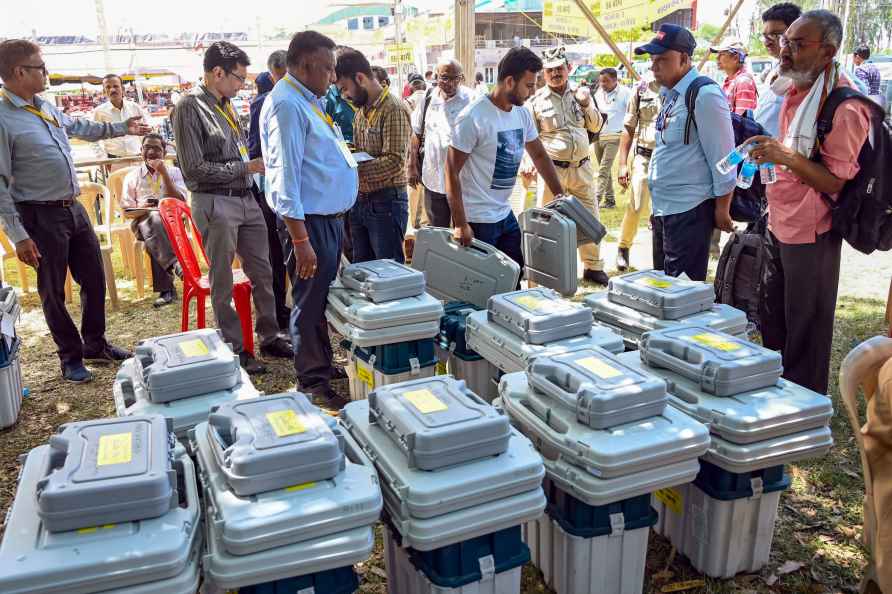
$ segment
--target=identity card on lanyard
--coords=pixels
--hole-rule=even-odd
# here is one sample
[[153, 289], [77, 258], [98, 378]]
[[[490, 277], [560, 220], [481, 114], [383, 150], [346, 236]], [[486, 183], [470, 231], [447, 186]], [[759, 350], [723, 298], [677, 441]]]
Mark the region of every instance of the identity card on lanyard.
[[309, 97], [291, 80], [287, 76], [284, 80], [309, 102], [317, 117], [327, 124], [335, 137], [339, 149], [343, 157], [350, 168], [356, 169], [358, 165], [339, 129], [335, 124], [330, 115], [321, 111], [315, 101]]
[[236, 122], [237, 117], [232, 109], [231, 105], [227, 104], [227, 109], [224, 111], [219, 105], [215, 105], [216, 109], [224, 118], [235, 133], [237, 145], [242, 161], [247, 163], [250, 159], [247, 147], [242, 141], [239, 127]]

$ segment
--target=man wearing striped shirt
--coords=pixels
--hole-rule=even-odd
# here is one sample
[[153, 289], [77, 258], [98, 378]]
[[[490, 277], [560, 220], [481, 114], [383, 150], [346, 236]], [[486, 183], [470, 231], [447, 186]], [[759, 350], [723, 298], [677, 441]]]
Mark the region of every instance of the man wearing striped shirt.
[[758, 95], [757, 89], [754, 79], [745, 66], [747, 51], [742, 42], [733, 38], [728, 38], [723, 44], [709, 48], [712, 52], [717, 53], [717, 62], [719, 69], [725, 72], [726, 76], [722, 89], [728, 101], [731, 112], [743, 115], [756, 108]]

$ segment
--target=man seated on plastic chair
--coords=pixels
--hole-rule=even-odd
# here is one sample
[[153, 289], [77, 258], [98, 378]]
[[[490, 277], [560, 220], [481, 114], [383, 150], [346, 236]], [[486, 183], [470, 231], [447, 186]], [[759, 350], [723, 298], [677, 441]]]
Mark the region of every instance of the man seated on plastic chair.
[[159, 294], [153, 305], [158, 308], [171, 303], [177, 298], [172, 274], [182, 278], [182, 270], [173, 251], [157, 209], [160, 199], [172, 197], [185, 201], [187, 191], [182, 173], [176, 166], [165, 164], [166, 142], [159, 134], [147, 134], [142, 141], [143, 164], [131, 171], [124, 180], [122, 195], [118, 198], [125, 217], [132, 220], [131, 227], [136, 237], [144, 243], [151, 260], [153, 284], [153, 290]]

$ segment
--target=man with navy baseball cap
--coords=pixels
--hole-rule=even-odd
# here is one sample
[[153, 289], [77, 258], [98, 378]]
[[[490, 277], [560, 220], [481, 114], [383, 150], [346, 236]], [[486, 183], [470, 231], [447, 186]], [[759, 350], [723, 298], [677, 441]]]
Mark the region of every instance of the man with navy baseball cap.
[[[693, 36], [686, 28], [664, 23], [649, 43], [635, 49], [636, 54], [651, 54], [654, 80], [661, 85], [662, 107], [656, 119], [656, 141], [649, 168], [648, 183], [652, 198], [654, 267], [676, 277], [684, 273], [693, 280], [704, 281], [707, 273], [710, 240], [714, 226], [728, 232], [733, 230], [730, 214], [730, 202], [736, 182], [736, 172], [722, 174], [713, 166], [735, 147], [729, 107], [720, 87], [707, 77], [701, 77], [691, 63], [696, 43]], [[691, 84], [700, 89], [692, 103], [694, 118], [687, 134], [686, 127], [689, 112], [686, 95]]]

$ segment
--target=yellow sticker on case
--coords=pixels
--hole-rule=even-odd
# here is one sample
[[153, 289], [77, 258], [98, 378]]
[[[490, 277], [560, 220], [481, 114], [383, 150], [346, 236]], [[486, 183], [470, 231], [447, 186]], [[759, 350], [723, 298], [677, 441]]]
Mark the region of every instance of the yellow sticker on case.
[[681, 515], [683, 513], [684, 505], [683, 495], [676, 488], [665, 488], [655, 491], [654, 496], [670, 510], [677, 515]]
[[96, 462], [97, 466], [103, 466], [128, 463], [132, 460], [132, 447], [133, 435], [131, 431], [126, 433], [110, 434], [100, 436]]
[[375, 389], [373, 372], [369, 369], [357, 364], [356, 366], [357, 378], [362, 382], [366, 384], [369, 389]]
[[187, 357], [196, 357], [207, 356], [209, 353], [209, 349], [203, 340], [199, 339], [193, 339], [185, 341], [179, 343], [178, 346], [183, 355]]
[[266, 414], [267, 420], [278, 437], [284, 437], [301, 433], [307, 430], [294, 410], [288, 409], [271, 412]]
[[647, 286], [654, 288], [663, 289], [667, 289], [673, 287], [673, 282], [668, 280], [663, 280], [650, 277], [644, 277], [635, 281], [639, 284]]
[[403, 397], [419, 410], [423, 414], [427, 414], [436, 412], [440, 412], [448, 410], [448, 406], [427, 389], [404, 392]]
[[611, 366], [602, 360], [596, 357], [587, 357], [576, 360], [575, 363], [579, 365], [598, 376], [600, 379], [609, 379], [624, 375], [621, 371]]
[[691, 336], [688, 339], [701, 345], [725, 352], [731, 352], [739, 350], [743, 347], [738, 343], [728, 340], [721, 336], [709, 333], [704, 333]]

